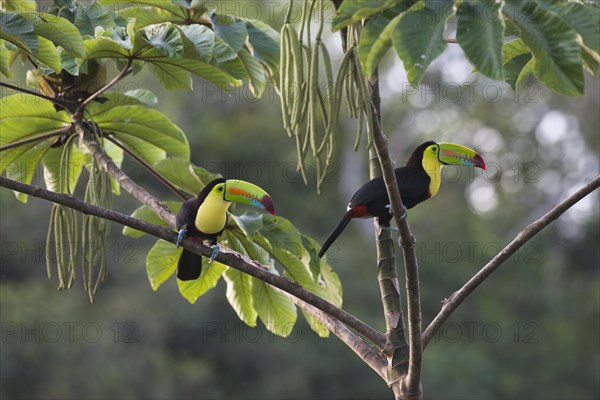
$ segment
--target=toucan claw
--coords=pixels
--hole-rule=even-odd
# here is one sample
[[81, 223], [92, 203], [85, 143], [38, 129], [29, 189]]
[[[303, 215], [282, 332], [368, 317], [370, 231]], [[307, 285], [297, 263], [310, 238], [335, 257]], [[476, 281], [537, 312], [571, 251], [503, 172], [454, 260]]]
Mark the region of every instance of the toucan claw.
[[387, 226], [381, 226], [381, 229], [387, 231], [398, 233], [399, 231], [400, 230], [396, 227], [391, 225]]
[[216, 258], [220, 252], [220, 246], [217, 244], [216, 244], [212, 246], [211, 245], [212, 251], [211, 255], [208, 261], [209, 264], [213, 262]]
[[186, 234], [187, 229], [185, 226], [181, 228], [178, 233], [177, 241], [176, 244], [178, 248], [181, 242], [184, 238]]

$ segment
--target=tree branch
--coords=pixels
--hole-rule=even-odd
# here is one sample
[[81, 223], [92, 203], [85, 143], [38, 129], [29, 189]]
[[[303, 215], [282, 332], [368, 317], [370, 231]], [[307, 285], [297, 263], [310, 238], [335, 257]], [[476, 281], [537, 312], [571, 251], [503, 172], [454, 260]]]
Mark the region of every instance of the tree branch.
[[[385, 336], [375, 330], [357, 318], [287, 278], [270, 273], [267, 267], [250, 258], [225, 247], [221, 245], [221, 251], [215, 260], [221, 263], [250, 275], [286, 292], [308, 304], [320, 310], [350, 327], [380, 348], [385, 345]], [[34, 186], [19, 182], [0, 176], [0, 186], [69, 207], [85, 214], [97, 216], [144, 232], [172, 243], [176, 243], [177, 233], [170, 229], [145, 222], [124, 214], [86, 203], [70, 195], [50, 191]], [[207, 257], [211, 256], [212, 248], [194, 240], [186, 239], [180, 245], [189, 250]]]
[[[378, 159], [379, 159], [388, 196], [396, 224], [399, 229], [400, 243], [403, 249], [403, 260], [405, 266], [409, 327], [409, 361], [408, 372], [403, 382], [402, 392], [405, 397], [422, 398], [421, 381], [422, 353], [421, 330], [421, 315], [418, 265], [415, 248], [415, 242], [406, 217], [406, 209], [402, 203], [392, 161], [390, 157], [387, 142], [380, 123], [380, 118], [374, 118], [374, 127], [373, 138]], [[374, 115], [378, 112], [377, 104], [372, 103]]]
[[600, 174], [582, 188], [541, 217], [521, 230], [516, 237], [462, 287], [458, 291], [454, 292], [448, 300], [444, 303], [441, 310], [438, 314], [425, 330], [422, 336], [423, 347], [426, 347], [434, 335], [448, 318], [473, 291], [499, 267], [504, 262], [521, 247], [543, 229], [559, 217], [572, 206], [591, 193], [600, 186]]
[[133, 62], [133, 58], [128, 58], [127, 64], [125, 66], [112, 80], [99, 89], [84, 100], [77, 108], [74, 114], [77, 116], [81, 115], [86, 106], [96, 98], [107, 90], [120, 80], [131, 72], [131, 66]]
[[[378, 267], [377, 271], [386, 324], [386, 330], [389, 342], [386, 351], [388, 357], [392, 358], [392, 368], [397, 364], [404, 363], [408, 360], [408, 350], [404, 323], [404, 319], [395, 259], [395, 249], [390, 232], [382, 230], [375, 220], [374, 224], [377, 238], [377, 253]], [[378, 75], [376, 71], [373, 76], [369, 78], [368, 83], [371, 95], [372, 113], [374, 122], [374, 130], [380, 130], [372, 135], [381, 135], [380, 124], [381, 119]], [[381, 175], [381, 169], [376, 152], [372, 149], [370, 153], [370, 175], [371, 179]], [[402, 368], [405, 372], [407, 368]]]
[[0, 86], [6, 87], [17, 91], [35, 96], [50, 101], [55, 104], [59, 105], [64, 108], [68, 109], [69, 106], [74, 104], [65, 100], [59, 99], [49, 96], [43, 94], [38, 92], [3, 82], [0, 82]]
[[25, 139], [18, 141], [6, 144], [7, 145], [0, 146], [0, 151], [8, 150], [9, 149], [30, 143], [34, 142], [39, 141], [64, 134], [66, 134], [72, 131], [72, 125], [64, 128], [50, 132]]

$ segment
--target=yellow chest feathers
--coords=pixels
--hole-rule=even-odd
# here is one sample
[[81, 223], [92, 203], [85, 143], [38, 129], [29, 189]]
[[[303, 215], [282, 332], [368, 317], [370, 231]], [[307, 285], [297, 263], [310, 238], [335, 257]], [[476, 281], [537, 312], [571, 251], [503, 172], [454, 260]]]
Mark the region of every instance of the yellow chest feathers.
[[200, 231], [207, 234], [212, 234], [220, 232], [225, 227], [227, 220], [227, 211], [231, 203], [224, 200], [222, 194], [210, 192], [198, 209], [195, 220], [195, 227]]
[[438, 159], [437, 156], [432, 156], [428, 154], [424, 154], [422, 161], [422, 165], [424, 169], [430, 178], [429, 191], [431, 198], [438, 192], [441, 182], [442, 176], [441, 172], [443, 165]]

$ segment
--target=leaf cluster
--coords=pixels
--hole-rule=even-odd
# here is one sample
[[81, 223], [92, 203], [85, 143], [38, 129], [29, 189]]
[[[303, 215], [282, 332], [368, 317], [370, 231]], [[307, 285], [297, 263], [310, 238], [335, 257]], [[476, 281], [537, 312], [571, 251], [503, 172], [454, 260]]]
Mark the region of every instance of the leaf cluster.
[[[400, 1], [384, 0], [358, 0], [343, 2], [333, 22], [333, 30], [339, 30], [359, 21], [366, 20], [358, 46], [359, 55], [366, 74], [371, 76], [386, 53], [392, 47], [403, 62], [411, 84], [419, 85], [428, 67], [447, 47], [448, 42], [458, 43], [475, 69], [482, 74], [494, 80], [504, 80], [514, 88], [529, 75], [533, 74], [545, 85], [556, 92], [573, 96], [582, 96], [584, 89], [583, 70], [593, 75], [597, 73], [600, 56], [600, 8], [587, 2], [550, 0], [524, 1], [467, 0], [463, 1], [443, 0]], [[455, 39], [447, 38], [449, 22], [455, 26]]]

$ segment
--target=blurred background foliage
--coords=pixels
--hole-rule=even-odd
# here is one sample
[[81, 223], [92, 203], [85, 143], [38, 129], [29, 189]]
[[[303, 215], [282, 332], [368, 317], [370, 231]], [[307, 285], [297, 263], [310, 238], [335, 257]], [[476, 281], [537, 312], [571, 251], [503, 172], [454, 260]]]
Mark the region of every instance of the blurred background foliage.
[[[329, 399], [390, 398], [389, 388], [345, 346], [334, 339], [318, 339], [301, 318], [289, 338], [274, 337], [262, 326], [253, 329], [242, 324], [225, 299], [223, 282], [192, 305], [178, 294], [174, 278], [153, 293], [145, 273], [145, 257], [154, 240], [122, 237], [120, 226], [113, 226], [109, 242], [109, 277], [93, 306], [82, 289], [56, 291], [57, 282], [47, 280], [43, 254], [50, 204], [34, 198], [22, 206], [8, 190], [0, 190], [1, 237], [0, 302], [1, 315], [0, 392], [1, 398], [196, 398]], [[389, 54], [380, 69], [384, 124], [393, 157], [400, 166], [416, 145], [428, 139], [460, 143], [477, 149], [489, 164], [487, 172], [448, 168], [439, 195], [411, 211], [409, 219], [418, 241], [425, 325], [434, 317], [443, 300], [495, 255], [519, 230], [599, 173], [599, 80], [587, 77], [585, 97], [569, 98], [554, 94], [532, 80], [517, 91], [474, 74], [459, 48], [452, 46], [434, 63], [419, 89], [409, 88], [401, 62]], [[600, 276], [600, 229], [597, 191], [574, 207], [510, 259], [463, 304], [425, 351], [423, 384], [426, 397], [473, 399], [495, 398], [582, 399], [600, 398]], [[168, 115], [187, 133], [192, 150], [192, 162], [228, 177], [249, 180], [266, 189], [276, 201], [278, 213], [288, 218], [304, 233], [322, 242], [345, 210], [349, 197], [368, 177], [366, 151], [353, 152], [354, 121], [342, 119], [348, 135], [343, 137], [333, 172], [319, 197], [313, 185], [305, 186], [295, 168], [296, 150], [281, 126], [280, 109], [274, 87], [267, 87], [264, 97], [257, 102], [246, 87], [227, 95], [206, 82], [196, 80], [194, 92], [167, 92], [145, 70], [139, 75], [126, 78], [117, 89], [125, 91], [137, 86], [153, 90], [160, 98], [156, 108]], [[344, 308], [379, 329], [384, 329], [376, 272], [372, 221], [354, 221], [327, 256], [344, 284]], [[124, 160], [124, 168], [134, 180], [168, 201], [175, 197], [131, 160]], [[281, 4], [267, 1], [256, 16], [278, 29], [281, 22]], [[125, 193], [115, 200], [115, 209], [128, 214], [139, 205]], [[327, 39], [332, 49], [340, 47], [335, 34]], [[235, 2], [239, 12], [248, 5], [254, 2]], [[17, 72], [12, 80], [21, 83], [25, 75]], [[42, 185], [43, 178], [39, 172], [32, 183]]]

